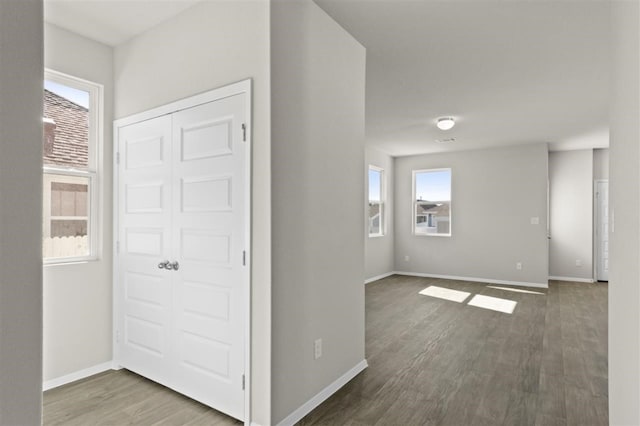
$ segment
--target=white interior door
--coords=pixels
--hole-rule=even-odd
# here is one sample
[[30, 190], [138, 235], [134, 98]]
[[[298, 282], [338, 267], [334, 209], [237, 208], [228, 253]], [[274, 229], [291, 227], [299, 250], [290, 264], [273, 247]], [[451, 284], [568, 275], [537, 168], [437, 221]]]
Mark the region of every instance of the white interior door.
[[596, 251], [597, 259], [596, 263], [597, 267], [597, 281], [608, 281], [609, 263], [609, 244], [608, 237], [609, 233], [608, 226], [609, 222], [608, 209], [608, 181], [596, 181]]
[[173, 118], [173, 188], [180, 196], [173, 205], [173, 247], [181, 268], [174, 275], [174, 329], [177, 354], [177, 386], [195, 399], [238, 418], [244, 418], [244, 326], [245, 308], [242, 282], [247, 271], [243, 265], [245, 233], [245, 145], [243, 141], [244, 96], [238, 95], [176, 113]]
[[121, 253], [118, 257], [119, 303], [121, 314], [118, 319], [118, 332], [120, 344], [120, 355], [125, 367], [167, 385], [171, 382], [171, 371], [169, 361], [171, 357], [172, 311], [172, 276], [157, 266], [161, 261], [172, 259], [171, 245], [171, 116], [164, 116], [122, 128], [119, 133], [119, 150], [120, 154], [118, 199], [119, 209], [119, 222], [118, 239]]
[[249, 267], [245, 260], [248, 247], [248, 149], [245, 140], [248, 95], [243, 93], [118, 128], [119, 167], [118, 192], [118, 303], [117, 337], [119, 362], [123, 366], [234, 417], [245, 419], [245, 373]]

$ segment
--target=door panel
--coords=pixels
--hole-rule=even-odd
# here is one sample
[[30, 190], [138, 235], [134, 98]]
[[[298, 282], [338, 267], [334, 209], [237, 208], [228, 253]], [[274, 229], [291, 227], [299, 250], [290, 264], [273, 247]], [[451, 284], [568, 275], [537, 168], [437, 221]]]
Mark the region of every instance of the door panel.
[[[124, 154], [126, 160], [124, 163], [126, 171], [138, 168], [144, 168], [148, 169], [150, 167], [168, 165], [166, 162], [170, 140], [170, 134], [158, 133], [149, 126], [155, 126], [156, 120], [165, 121], [164, 125], [170, 125], [168, 118], [159, 118], [143, 124], [139, 125], [124, 131], [127, 133], [135, 132], [119, 151]], [[136, 133], [145, 130], [150, 133]], [[169, 129], [161, 129], [164, 131]]]
[[161, 213], [163, 208], [163, 182], [153, 182], [142, 185], [136, 185], [130, 184], [125, 186], [125, 206], [127, 213]]
[[186, 161], [233, 155], [233, 117], [227, 117], [223, 116], [213, 119], [202, 117], [202, 120], [189, 123], [183, 123], [181, 129], [180, 142], [181, 146], [180, 148], [182, 161]]
[[244, 301], [243, 286], [245, 270], [242, 261], [245, 219], [244, 214], [245, 184], [244, 175], [245, 147], [242, 130], [245, 106], [244, 96], [238, 95], [175, 113], [173, 119], [174, 161], [173, 187], [181, 194], [179, 202], [174, 203], [173, 222], [175, 230], [173, 244], [178, 250], [180, 268], [175, 277], [175, 301], [174, 310], [178, 347], [178, 375], [183, 386], [191, 385], [193, 397], [237, 418], [244, 418], [244, 394], [242, 380], [244, 372]]
[[[203, 177], [196, 179], [182, 179], [181, 183], [182, 199], [182, 212], [221, 212], [225, 211], [230, 212], [232, 209], [232, 197], [231, 176], [213, 176], [209, 177]], [[202, 198], [201, 194], [209, 194]]]
[[120, 356], [125, 367], [164, 384], [171, 383], [171, 370], [168, 366], [171, 358], [171, 276], [163, 269], [158, 269], [158, 263], [170, 257], [171, 230], [170, 226], [171, 204], [170, 194], [171, 176], [171, 118], [165, 116], [119, 129], [119, 151], [123, 157], [119, 164], [119, 239], [120, 244], [119, 271], [121, 316], [118, 320], [121, 333]]

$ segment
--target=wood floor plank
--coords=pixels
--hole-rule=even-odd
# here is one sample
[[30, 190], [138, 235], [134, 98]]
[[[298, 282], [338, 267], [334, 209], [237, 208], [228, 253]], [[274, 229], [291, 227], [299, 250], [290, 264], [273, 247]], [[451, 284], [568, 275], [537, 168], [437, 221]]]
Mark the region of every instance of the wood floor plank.
[[534, 426], [536, 421], [537, 411], [536, 413], [538, 394], [516, 391], [511, 393], [507, 412], [502, 424], [505, 426], [520, 425], [525, 426], [529, 425]]
[[563, 376], [558, 376], [541, 373], [540, 375], [539, 396], [537, 408], [538, 415], [544, 415], [550, 417], [562, 419], [566, 421], [566, 406], [564, 388], [565, 385]]
[[570, 385], [565, 385], [565, 396], [567, 407], [571, 407], [567, 411], [567, 425], [577, 426], [588, 425], [594, 425], [607, 424], [608, 420], [605, 416], [608, 410], [604, 410], [605, 403], [604, 398], [598, 398], [591, 395], [590, 391], [582, 388], [578, 388]]
[[562, 418], [559, 418], [543, 414], [538, 414], [537, 416], [535, 426], [566, 426], [567, 424], [566, 419]]

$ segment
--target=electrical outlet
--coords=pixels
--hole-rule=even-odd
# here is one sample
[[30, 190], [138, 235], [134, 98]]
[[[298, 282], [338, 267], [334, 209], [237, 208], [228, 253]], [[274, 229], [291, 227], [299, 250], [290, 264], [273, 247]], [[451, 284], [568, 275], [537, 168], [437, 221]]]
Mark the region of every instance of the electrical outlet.
[[531, 217], [530, 220], [531, 225], [539, 225], [539, 217]]
[[404, 257], [404, 261], [407, 262], [411, 261], [410, 260], [410, 256], [409, 255], [405, 255]]
[[580, 259], [576, 259], [575, 263], [576, 267], [581, 267], [582, 265], [582, 261]]
[[517, 262], [516, 265], [516, 269], [518, 270], [522, 270], [522, 264], [521, 262]]
[[314, 359], [319, 359], [322, 355], [322, 339], [316, 339], [314, 342]]

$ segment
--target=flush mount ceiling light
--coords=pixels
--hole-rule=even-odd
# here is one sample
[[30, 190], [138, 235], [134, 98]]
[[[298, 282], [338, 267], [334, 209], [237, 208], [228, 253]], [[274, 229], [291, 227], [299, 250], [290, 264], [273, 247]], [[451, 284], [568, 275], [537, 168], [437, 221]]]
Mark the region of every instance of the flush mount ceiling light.
[[455, 121], [453, 117], [442, 117], [437, 119], [437, 127], [442, 130], [448, 130], [454, 127], [455, 123]]

